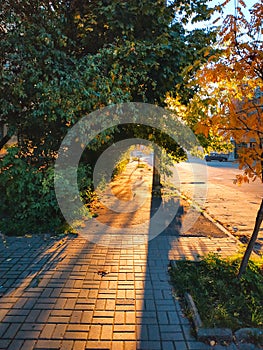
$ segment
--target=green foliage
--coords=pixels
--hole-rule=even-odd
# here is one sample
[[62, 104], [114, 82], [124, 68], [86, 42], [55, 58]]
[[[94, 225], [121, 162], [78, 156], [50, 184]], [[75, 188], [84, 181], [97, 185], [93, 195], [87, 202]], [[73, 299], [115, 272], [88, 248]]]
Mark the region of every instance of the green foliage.
[[[17, 147], [9, 148], [8, 153], [0, 162], [0, 192], [6, 194], [1, 197], [0, 206], [0, 212], [3, 214], [0, 218], [0, 228], [1, 232], [11, 235], [20, 235], [36, 233], [57, 233], [63, 231], [68, 230], [59, 208], [56, 197], [54, 187], [54, 170], [53, 166], [37, 166], [30, 163], [31, 158], [22, 157]], [[91, 170], [89, 165], [81, 165], [78, 169], [78, 183], [80, 196], [86, 204], [91, 201], [93, 197], [91, 182]], [[68, 196], [67, 191], [64, 196]]]
[[247, 270], [240, 280], [237, 277], [240, 259], [232, 260], [223, 259], [214, 254], [210, 254], [199, 262], [195, 263], [187, 261], [181, 261], [177, 262], [176, 267], [171, 271], [172, 281], [179, 296], [183, 297], [184, 293], [187, 292], [191, 294], [196, 304], [205, 327], [228, 327], [234, 330], [245, 327], [258, 327], [263, 328], [263, 269], [257, 263], [250, 262]]
[[[205, 60], [203, 52], [213, 41], [213, 34], [200, 30], [187, 33], [176, 18], [175, 9], [179, 11], [178, 6], [166, 6], [165, 2], [158, 0], [153, 4], [146, 1], [110, 1], [84, 2], [80, 1], [53, 3], [29, 1], [20, 1], [19, 7], [14, 0], [4, 3], [1, 15], [1, 72], [2, 78], [0, 90], [1, 121], [7, 124], [10, 130], [15, 130], [19, 137], [19, 143], [25, 153], [30, 152], [35, 162], [52, 162], [62, 140], [69, 128], [83, 116], [106, 105], [128, 101], [139, 101], [163, 104], [166, 92], [173, 91], [186, 97], [189, 93], [183, 87], [184, 79], [190, 78], [186, 68], [198, 59], [200, 61], [196, 68]], [[187, 13], [194, 12], [198, 13], [203, 11], [203, 0], [195, 0], [193, 9], [187, 5]], [[204, 12], [204, 20], [209, 13]]]
[[[79, 195], [83, 203], [86, 207], [96, 198], [96, 194], [93, 188], [92, 175], [92, 167], [90, 164], [80, 163], [80, 164], [78, 168], [78, 181]], [[105, 183], [101, 183], [97, 186], [99, 187], [103, 187]], [[69, 195], [65, 191], [65, 196]]]
[[8, 153], [1, 161], [0, 166], [0, 185], [1, 193], [6, 195], [1, 196], [0, 208], [0, 212], [4, 214], [0, 220], [0, 231], [6, 234], [17, 234], [21, 235], [29, 233], [34, 233], [57, 232], [63, 223], [63, 219], [57, 204], [53, 186], [54, 172], [52, 167], [44, 169], [30, 164], [27, 159], [20, 157], [17, 148], [11, 148]]
[[130, 150], [129, 150], [124, 153], [123, 153], [117, 162], [113, 170], [112, 176], [112, 180], [113, 179], [124, 171], [126, 167], [130, 160], [130, 155], [129, 157]]
[[[18, 132], [22, 146], [27, 149], [34, 146], [35, 156], [54, 157], [61, 140], [69, 128], [83, 116], [105, 105], [132, 100], [154, 103], [163, 103], [167, 91], [173, 91], [186, 97], [188, 93], [183, 86], [184, 79], [190, 78], [185, 69], [193, 64], [198, 59], [199, 65], [206, 60], [203, 53], [206, 47], [210, 46], [213, 41], [213, 34], [200, 30], [187, 33], [176, 18], [175, 9], [179, 11], [178, 6], [166, 6], [165, 2], [158, 0], [153, 4], [146, 1], [110, 1], [85, 2], [81, 1], [53, 3], [37, 2], [31, 0], [20, 2], [18, 7], [15, 1], [6, 2], [1, 13], [1, 67], [2, 79], [0, 91], [1, 120]], [[187, 13], [201, 13], [204, 9], [204, 0], [195, 0], [193, 9], [187, 5]], [[203, 12], [204, 19], [208, 16], [208, 12]]]
[[200, 21], [204, 21], [210, 18], [212, 14], [215, 10], [214, 8], [210, 8], [208, 4], [210, 2], [206, 0], [187, 0], [183, 1], [179, 0], [173, 0], [175, 1], [171, 1], [171, 5], [175, 8], [183, 23], [186, 24], [190, 22], [193, 24]]
[[[7, 125], [9, 130], [17, 134], [20, 150], [19, 155], [11, 152], [1, 163], [1, 190], [4, 195], [0, 206], [6, 217], [1, 220], [3, 231], [10, 232], [44, 231], [49, 228], [54, 231], [63, 222], [55, 198], [53, 182], [53, 165], [62, 140], [70, 128], [84, 116], [100, 108], [113, 104], [130, 101], [140, 101], [164, 105], [164, 101], [167, 90], [188, 98], [190, 92], [183, 88], [183, 84], [205, 60], [204, 51], [214, 40], [213, 35], [204, 31], [197, 31], [186, 33], [175, 12], [180, 10], [175, 2], [168, 6], [165, 1], [110, 1], [106, 0], [92, 1], [57, 1], [11, 0], [3, 3], [0, 14], [0, 57], [1, 67], [0, 102], [0, 122]], [[202, 19], [209, 18], [209, 12], [204, 6], [204, 0], [194, 0], [194, 8], [189, 5], [181, 10], [188, 16], [192, 13], [203, 14]], [[114, 130], [106, 130], [91, 145], [92, 150], [101, 150], [111, 143]], [[89, 183], [84, 183], [80, 179], [80, 192], [84, 201], [88, 201], [91, 195]], [[173, 144], [163, 135], [155, 136], [165, 149], [173, 148]], [[198, 58], [200, 62], [195, 65], [195, 69], [187, 70]], [[144, 131], [145, 139], [150, 138], [151, 132]]]

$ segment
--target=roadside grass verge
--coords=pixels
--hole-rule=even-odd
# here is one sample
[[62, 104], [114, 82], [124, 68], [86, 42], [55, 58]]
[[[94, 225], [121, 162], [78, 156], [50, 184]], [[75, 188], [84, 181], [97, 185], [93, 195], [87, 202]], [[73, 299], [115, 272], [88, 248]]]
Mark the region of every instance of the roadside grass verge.
[[262, 259], [258, 261], [250, 261], [246, 273], [238, 280], [237, 274], [240, 263], [240, 258], [230, 259], [221, 258], [218, 254], [210, 254], [202, 258], [199, 262], [181, 261], [176, 262], [176, 266], [170, 269], [171, 278], [176, 294], [182, 301], [186, 292], [191, 295], [196, 305], [204, 326], [208, 328], [217, 327], [225, 327], [229, 328], [233, 331], [246, 327], [263, 328], [263, 264]]

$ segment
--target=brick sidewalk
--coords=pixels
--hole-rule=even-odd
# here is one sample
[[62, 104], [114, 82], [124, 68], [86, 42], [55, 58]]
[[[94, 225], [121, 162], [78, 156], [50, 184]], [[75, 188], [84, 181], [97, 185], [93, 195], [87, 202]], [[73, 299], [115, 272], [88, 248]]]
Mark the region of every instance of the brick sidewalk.
[[212, 244], [191, 238], [191, 245], [186, 246], [186, 238], [181, 242], [179, 237], [161, 235], [147, 244], [124, 249], [118, 248], [104, 247], [88, 242], [83, 238], [66, 237], [60, 240], [52, 239], [46, 243], [41, 237], [23, 238], [7, 238], [7, 246], [1, 243], [0, 268], [1, 285], [0, 314], [0, 349], [126, 349], [145, 349], [149, 350], [160, 349], [186, 350], [211, 349], [207, 345], [197, 342], [190, 334], [190, 326], [188, 320], [183, 315], [178, 301], [173, 297], [167, 269], [170, 257], [187, 257], [189, 252], [192, 257], [196, 254], [201, 253], [200, 249], [210, 249]]
[[[219, 238], [205, 237], [181, 236], [168, 230], [148, 242], [143, 239], [127, 246], [117, 245], [114, 230], [107, 235], [107, 245], [93, 243], [80, 236], [61, 236], [61, 238], [49, 237], [46, 241], [40, 236], [0, 239], [0, 349], [28, 350], [33, 349], [110, 349], [126, 350], [130, 349], [191, 350], [212, 349], [209, 345], [198, 342], [191, 335], [189, 322], [183, 314], [178, 301], [173, 297], [168, 272], [169, 260], [185, 258], [195, 260], [201, 255], [213, 251], [228, 255], [240, 249], [235, 240], [230, 237]], [[142, 239], [147, 234], [142, 232]], [[124, 223], [120, 219], [119, 226]], [[222, 349], [220, 346], [213, 349]], [[231, 346], [227, 349], [235, 349]]]

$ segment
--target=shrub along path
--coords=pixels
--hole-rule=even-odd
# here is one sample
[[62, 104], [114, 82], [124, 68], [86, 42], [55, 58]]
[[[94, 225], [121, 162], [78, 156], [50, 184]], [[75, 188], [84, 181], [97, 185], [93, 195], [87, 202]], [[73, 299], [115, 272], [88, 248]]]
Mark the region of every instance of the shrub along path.
[[[106, 349], [189, 350], [212, 349], [211, 347], [195, 340], [190, 333], [190, 324], [182, 312], [178, 301], [173, 297], [167, 269], [170, 259], [198, 259], [198, 256], [213, 251], [226, 255], [234, 253], [239, 249], [235, 240], [221, 232], [204, 218], [200, 218], [195, 227], [180, 235], [183, 224], [184, 212], [180, 204], [179, 213], [171, 226], [161, 234], [149, 241], [147, 237], [149, 225], [141, 219], [149, 218], [150, 212], [156, 210], [154, 201], [151, 201], [151, 173], [148, 166], [136, 169], [136, 163], [130, 163], [123, 174], [111, 184], [112, 192], [106, 189], [103, 195], [102, 203], [95, 205], [98, 217], [86, 222], [86, 227], [91, 231], [89, 236], [73, 235], [54, 237], [29, 236], [20, 238], [2, 237], [0, 241], [0, 349]], [[123, 213], [123, 209], [138, 205], [129, 199], [137, 198], [145, 198], [142, 210], [130, 213]], [[98, 219], [106, 225], [107, 231], [96, 236], [96, 224]], [[116, 210], [115, 205], [120, 205], [118, 215], [106, 208], [107, 204]], [[123, 200], [118, 204], [114, 203], [113, 193]], [[131, 228], [121, 237], [120, 228]], [[142, 225], [131, 234], [128, 232], [138, 224]], [[167, 194], [167, 201], [171, 199]], [[87, 237], [95, 239], [90, 241]]]

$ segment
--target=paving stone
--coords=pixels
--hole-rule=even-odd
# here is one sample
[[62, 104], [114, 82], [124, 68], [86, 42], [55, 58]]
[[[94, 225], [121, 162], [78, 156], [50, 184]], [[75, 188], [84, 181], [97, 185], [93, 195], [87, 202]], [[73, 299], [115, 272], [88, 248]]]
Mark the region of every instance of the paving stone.
[[92, 320], [93, 315], [93, 311], [83, 311], [82, 315], [82, 319], [81, 322], [84, 323], [90, 324]]
[[0, 323], [0, 338], [3, 338], [3, 336], [6, 332], [10, 325], [10, 323]]
[[111, 350], [111, 342], [109, 341], [96, 341], [88, 340], [86, 344], [86, 349], [91, 350], [95, 349], [104, 350]]
[[30, 310], [26, 310], [22, 309], [20, 310], [12, 308], [13, 309], [8, 310], [4, 310], [6, 314], [10, 315], [11, 316], [26, 316], [32, 311]]
[[61, 343], [61, 345], [60, 350], [73, 350], [74, 348], [74, 340], [63, 340]]
[[67, 325], [65, 324], [57, 324], [55, 327], [55, 328], [52, 335], [52, 339], [63, 339], [64, 337], [65, 331], [66, 333]]
[[4, 317], [3, 322], [12, 323], [21, 323], [25, 321], [26, 317], [25, 315], [21, 316], [17, 315], [19, 316], [15, 316], [7, 315], [8, 316]]
[[51, 310], [49, 314], [50, 316], [63, 317], [71, 317], [71, 316], [73, 312], [73, 310], [58, 310], [54, 309], [56, 310]]
[[161, 348], [161, 343], [157, 341], [139, 341], [137, 347], [138, 345], [138, 350], [150, 350], [148, 349], [155, 350], [160, 350]]
[[[75, 340], [79, 339], [80, 340], [87, 340], [88, 338], [88, 334], [87, 332], [73, 331], [75, 332], [66, 331], [64, 334], [64, 339], [68, 339]], [[99, 340], [99, 335], [98, 338]]]
[[101, 329], [101, 325], [91, 325], [90, 328], [88, 336], [88, 339], [93, 340], [99, 340], [100, 338]]
[[21, 348], [19, 349], [22, 350], [34, 350], [35, 348], [36, 340], [25, 340]]
[[0, 349], [3, 350], [8, 349], [9, 346], [12, 341], [11, 339], [1, 339], [1, 344]]
[[8, 346], [8, 350], [17, 350], [21, 349], [22, 346], [24, 341], [23, 340], [15, 339], [11, 341]]
[[38, 331], [42, 331], [44, 329], [45, 325], [44, 323], [40, 324], [41, 323], [36, 324], [38, 323], [23, 323], [21, 326], [20, 330], [22, 331], [26, 330], [24, 331], [33, 331], [31, 330]]
[[111, 350], [125, 350], [125, 342], [123, 341], [113, 341], [111, 345]]
[[125, 312], [123, 311], [116, 311], [114, 315], [114, 323], [117, 324], [124, 324], [125, 322]]
[[149, 340], [154, 341], [159, 341], [160, 339], [160, 335], [159, 326], [151, 325], [149, 326], [148, 327], [148, 334]]
[[111, 340], [112, 338], [113, 330], [113, 326], [111, 325], [104, 325], [106, 324], [102, 325], [101, 334], [100, 338], [102, 339], [100, 340]]
[[157, 315], [158, 323], [161, 325], [167, 325], [169, 324], [169, 320], [168, 317], [167, 312], [163, 311], [157, 311]]
[[113, 332], [113, 340], [136, 340], [136, 336], [135, 332]]
[[61, 345], [61, 341], [59, 340], [38, 340], [36, 343], [35, 348], [36, 350], [38, 349], [45, 350], [43, 349], [56, 350], [60, 350]]
[[56, 324], [46, 324], [43, 329], [40, 335], [40, 338], [43, 339], [51, 339], [52, 337], [52, 335], [56, 327]]
[[122, 324], [124, 325], [114, 325], [113, 329], [115, 333], [116, 332], [135, 332], [135, 325], [126, 325]]
[[60, 323], [64, 323], [68, 324], [70, 320], [70, 317], [62, 316], [51, 316], [48, 318], [48, 322], [55, 324]]
[[124, 344], [124, 349], [127, 350], [137, 350], [137, 345], [136, 341], [125, 341]]
[[26, 330], [21, 330], [16, 334], [16, 338], [19, 339], [23, 339], [27, 340], [34, 339], [38, 339], [40, 335], [41, 332], [40, 331], [32, 330], [24, 331]]
[[1, 338], [6, 339], [4, 338], [10, 339], [15, 338], [16, 335], [18, 331], [21, 327], [21, 323], [12, 323], [14, 324], [10, 324], [9, 326], [1, 337]]
[[25, 322], [29, 323], [36, 322], [36, 321], [38, 318], [41, 312], [41, 310], [31, 310], [28, 315], [26, 319], [25, 318]]
[[72, 313], [70, 320], [70, 324], [71, 323], [79, 324], [81, 321], [83, 312], [82, 311], [74, 310]]
[[36, 322], [43, 323], [47, 322], [48, 319], [50, 315], [51, 311], [49, 310], [40, 310], [40, 313], [36, 321]]
[[179, 341], [184, 340], [184, 336], [183, 336], [182, 332], [162, 332], [161, 334], [161, 338], [164, 342], [166, 340], [175, 341]]
[[193, 341], [188, 341], [187, 344], [189, 350], [211, 350], [211, 346], [209, 346], [206, 344], [201, 342]]
[[161, 348], [167, 350], [178, 350], [174, 345], [174, 343], [170, 341], [165, 341], [161, 342]]
[[70, 325], [65, 325], [66, 328], [67, 326], [67, 331], [76, 332], [89, 332], [90, 328], [90, 324], [68, 324]]
[[188, 347], [185, 341], [173, 341], [173, 342], [175, 349], [176, 350], [188, 350]]

